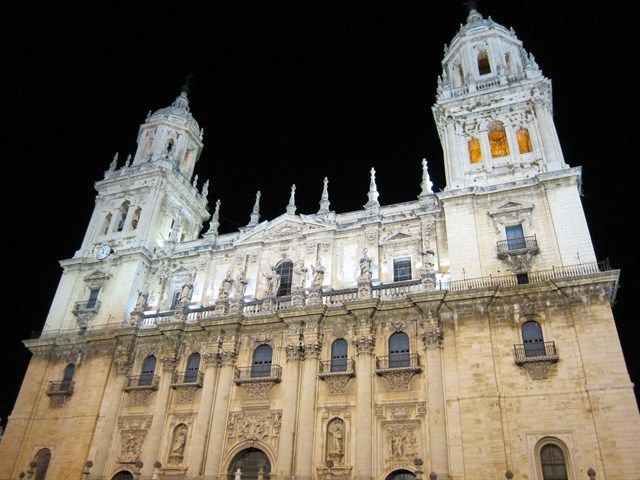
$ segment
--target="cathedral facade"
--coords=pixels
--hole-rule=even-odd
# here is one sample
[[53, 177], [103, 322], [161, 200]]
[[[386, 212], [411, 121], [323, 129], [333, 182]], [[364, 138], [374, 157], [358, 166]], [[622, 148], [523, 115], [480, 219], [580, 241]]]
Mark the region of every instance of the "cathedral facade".
[[620, 273], [595, 257], [580, 198], [581, 168], [566, 165], [553, 121], [551, 85], [515, 33], [472, 10], [445, 52], [433, 112], [442, 144], [447, 186], [434, 194], [425, 161], [417, 198], [398, 205], [380, 205], [373, 168], [367, 202], [361, 211], [333, 212], [326, 178], [317, 214], [297, 214], [294, 185], [285, 213], [273, 220], [261, 220], [259, 191], [248, 225], [233, 233], [219, 233], [220, 201], [208, 211], [208, 181], [199, 187], [194, 170], [203, 146], [203, 133], [190, 111], [186, 90], [172, 104], [149, 115], [139, 129], [137, 151], [122, 164], [116, 157], [97, 185], [96, 205], [79, 251], [61, 263], [64, 272], [40, 337], [23, 341], [33, 356], [0, 446], [0, 479], [97, 480], [162, 479], [216, 480], [319, 479], [392, 480], [430, 479], [630, 480], [639, 476], [640, 419], [611, 311]]

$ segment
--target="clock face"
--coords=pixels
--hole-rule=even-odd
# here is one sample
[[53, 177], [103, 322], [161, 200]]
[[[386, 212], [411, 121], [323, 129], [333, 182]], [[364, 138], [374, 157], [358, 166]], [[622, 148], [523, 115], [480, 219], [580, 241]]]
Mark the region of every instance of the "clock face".
[[95, 255], [97, 259], [101, 260], [106, 258], [111, 252], [111, 247], [108, 245], [102, 245], [97, 251]]

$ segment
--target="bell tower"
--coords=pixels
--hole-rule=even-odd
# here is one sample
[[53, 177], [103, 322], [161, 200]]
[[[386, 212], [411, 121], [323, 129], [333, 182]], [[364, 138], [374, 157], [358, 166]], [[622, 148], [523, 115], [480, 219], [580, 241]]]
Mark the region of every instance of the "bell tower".
[[533, 56], [526, 52], [512, 28], [508, 29], [483, 16], [471, 6], [467, 19], [453, 39], [450, 46], [445, 45], [445, 55], [442, 61], [443, 72], [438, 79], [436, 103], [432, 108], [443, 150], [448, 190], [474, 186], [487, 186], [529, 178], [541, 173], [567, 169], [554, 125], [552, 107], [551, 81], [544, 77]]

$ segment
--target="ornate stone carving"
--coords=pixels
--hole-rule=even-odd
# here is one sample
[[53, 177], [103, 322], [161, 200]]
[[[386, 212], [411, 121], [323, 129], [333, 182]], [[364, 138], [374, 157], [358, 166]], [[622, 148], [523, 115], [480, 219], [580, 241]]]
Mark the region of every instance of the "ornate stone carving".
[[408, 459], [412, 460], [418, 455], [420, 450], [418, 437], [415, 433], [416, 425], [412, 424], [394, 424], [385, 426], [385, 436], [386, 458], [387, 462]]
[[347, 335], [348, 331], [348, 327], [346, 322], [343, 318], [339, 318], [334, 321], [334, 322], [331, 329], [332, 333], [337, 337], [343, 337]]
[[427, 406], [425, 402], [419, 402], [417, 405], [417, 415], [421, 416], [427, 414]]
[[300, 234], [303, 230], [303, 226], [294, 224], [286, 223], [280, 227], [267, 232], [264, 237], [272, 239], [275, 238], [280, 238]]
[[381, 376], [385, 377], [389, 384], [390, 389], [393, 391], [405, 391], [410, 389], [410, 382], [412, 377], [416, 374], [416, 370], [403, 370], [397, 369], [395, 370], [390, 370], [379, 373]]
[[423, 340], [425, 348], [440, 347], [442, 343], [443, 337], [443, 332], [441, 328], [435, 325], [426, 325], [423, 335]]
[[263, 332], [265, 331], [252, 335], [252, 339], [256, 345], [267, 344], [273, 346], [273, 341], [272, 336], [270, 332]]
[[346, 440], [345, 436], [346, 432], [344, 421], [339, 418], [334, 418], [327, 424], [326, 447], [326, 459], [332, 461], [334, 465], [342, 465], [344, 461], [345, 448]]
[[120, 432], [121, 445], [117, 460], [120, 463], [135, 463], [140, 460], [142, 449], [148, 430], [151, 425], [152, 415], [130, 415], [128, 416], [121, 416], [118, 420], [118, 425]]
[[304, 357], [304, 346], [300, 343], [296, 343], [294, 344], [288, 344], [284, 346], [287, 361], [298, 360], [302, 360]]
[[513, 273], [524, 273], [530, 271], [535, 257], [538, 253], [538, 250], [524, 250], [526, 251], [509, 252], [500, 258], [509, 268]]
[[555, 362], [549, 361], [539, 361], [537, 362], [527, 362], [522, 365], [534, 381], [535, 380], [546, 380], [549, 376], [550, 366]]
[[375, 337], [370, 333], [362, 333], [355, 337], [354, 342], [358, 353], [372, 353], [375, 346]]
[[194, 400], [198, 391], [201, 387], [198, 385], [185, 384], [175, 385], [176, 397], [176, 401], [181, 404], [192, 403]]
[[411, 411], [409, 407], [403, 406], [398, 407], [389, 407], [389, 417], [394, 420], [408, 419]]
[[147, 405], [151, 396], [155, 391], [155, 389], [147, 388], [141, 388], [137, 389], [130, 390], [131, 403], [134, 405]]
[[261, 440], [266, 438], [279, 436], [281, 427], [281, 420], [282, 410], [274, 410], [250, 411], [238, 411], [229, 413], [227, 428], [227, 436], [242, 438], [246, 440]]
[[345, 394], [348, 382], [352, 375], [344, 375], [328, 375], [323, 378], [327, 383], [331, 395]]
[[268, 398], [269, 395], [274, 386], [280, 381], [278, 380], [260, 380], [262, 381], [248, 382], [242, 383], [241, 385], [246, 391], [248, 398], [253, 399], [259, 399]]
[[392, 320], [391, 322], [390, 320], [390, 325], [393, 331], [397, 332], [405, 330], [406, 324], [406, 322], [401, 320]]

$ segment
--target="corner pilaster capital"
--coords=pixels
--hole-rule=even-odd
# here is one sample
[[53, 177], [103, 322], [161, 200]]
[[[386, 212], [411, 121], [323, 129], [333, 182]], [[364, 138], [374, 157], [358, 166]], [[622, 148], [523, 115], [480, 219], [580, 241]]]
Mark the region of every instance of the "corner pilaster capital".
[[428, 325], [425, 329], [422, 335], [423, 342], [426, 349], [433, 348], [440, 348], [442, 345], [443, 337], [443, 333], [442, 328], [436, 325]]

